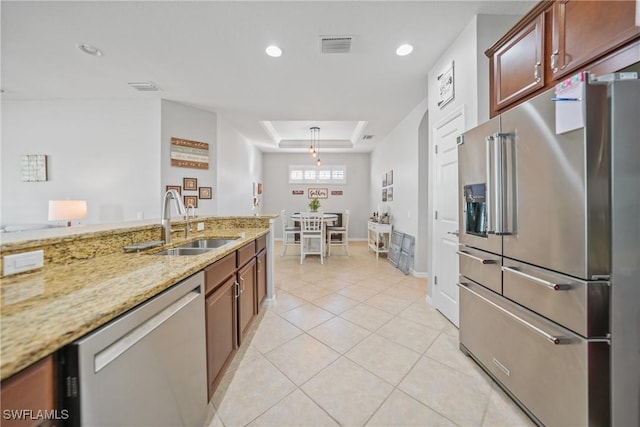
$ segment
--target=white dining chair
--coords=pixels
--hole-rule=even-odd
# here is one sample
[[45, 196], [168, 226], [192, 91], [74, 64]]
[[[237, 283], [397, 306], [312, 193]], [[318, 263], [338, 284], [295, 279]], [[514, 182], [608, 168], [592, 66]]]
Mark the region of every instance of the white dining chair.
[[[320, 255], [321, 264], [323, 264], [324, 254], [324, 237], [323, 214], [319, 212], [301, 212], [300, 229], [300, 251], [301, 255], [300, 260], [300, 264], [302, 264], [306, 256], [311, 254]], [[317, 240], [317, 245], [313, 243]]]
[[300, 234], [300, 227], [297, 227], [289, 223], [289, 218], [286, 213], [286, 210], [281, 210], [281, 215], [283, 232], [282, 245], [282, 252], [281, 256], [285, 255], [287, 247], [292, 245], [295, 246], [300, 246], [299, 240], [297, 243], [295, 237], [296, 234]]
[[[348, 235], [349, 221], [350, 214], [349, 210], [345, 210], [345, 211], [342, 217], [342, 226], [327, 226], [326, 228], [328, 251], [328, 255], [331, 256], [331, 246], [344, 246], [347, 256], [350, 256]], [[332, 236], [336, 236], [340, 237], [340, 240], [332, 240]]]

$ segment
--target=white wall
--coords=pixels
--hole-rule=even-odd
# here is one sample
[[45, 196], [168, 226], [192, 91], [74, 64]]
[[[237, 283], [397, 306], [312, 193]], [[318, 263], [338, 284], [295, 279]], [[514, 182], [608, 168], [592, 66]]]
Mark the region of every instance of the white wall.
[[[465, 112], [465, 129], [469, 129], [489, 119], [489, 61], [484, 54], [485, 50], [495, 43], [520, 17], [516, 16], [492, 15], [478, 15], [473, 18], [454, 42], [443, 54], [428, 73], [428, 93], [434, 95], [429, 97], [429, 127], [432, 133], [435, 124], [447, 118], [453, 112], [464, 106]], [[455, 65], [455, 98], [441, 109], [437, 106], [438, 98], [438, 87], [437, 76], [443, 72], [453, 60]], [[429, 193], [429, 235], [433, 236], [433, 188], [431, 183]], [[435, 183], [434, 175], [435, 171], [432, 155], [430, 156], [429, 167], [431, 173], [430, 182]], [[433, 154], [433, 133], [429, 137], [429, 152]], [[433, 253], [429, 257], [428, 271], [432, 274]], [[431, 297], [432, 287], [428, 287], [428, 292]]]
[[[322, 160], [324, 165], [345, 165], [347, 172], [347, 185], [330, 185], [326, 184], [308, 185], [297, 185], [289, 184], [288, 175], [289, 165], [313, 165], [311, 154], [281, 154], [265, 153], [263, 157], [264, 179], [264, 212], [279, 214], [282, 209], [286, 209], [288, 213], [304, 211], [308, 210], [308, 202], [307, 189], [312, 187], [329, 188], [329, 198], [320, 200], [322, 209], [326, 212], [343, 212], [348, 208], [350, 212], [349, 235], [350, 239], [367, 239], [367, 220], [373, 211], [370, 207], [369, 195], [370, 191], [370, 154], [340, 154], [322, 153]], [[276, 238], [282, 238], [281, 221], [276, 227]], [[291, 190], [304, 190], [304, 195], [293, 195]], [[331, 195], [331, 190], [342, 190], [344, 195]]]
[[[171, 101], [161, 100], [161, 122], [162, 184], [153, 192], [159, 199], [164, 194], [167, 185], [176, 185], [183, 186], [183, 177], [196, 178], [198, 187], [212, 187], [213, 199], [198, 199], [198, 206], [195, 212], [199, 215], [211, 215], [217, 212], [218, 203], [216, 179], [217, 123], [217, 114], [211, 112], [195, 108]], [[196, 169], [171, 166], [170, 154], [171, 138], [173, 137], [207, 143], [209, 147], [209, 169]], [[189, 195], [198, 196], [198, 191], [187, 191], [182, 187], [182, 196]], [[156, 208], [157, 212], [154, 217], [161, 217], [161, 205], [159, 201]]]
[[[427, 236], [420, 236], [418, 228], [419, 208], [419, 193], [427, 191], [427, 183], [421, 183], [419, 179], [419, 127], [427, 108], [427, 99], [425, 98], [381, 141], [377, 145], [371, 157], [371, 187], [370, 210], [375, 210], [379, 204], [391, 213], [394, 229], [411, 235], [416, 238], [416, 251], [413, 259], [419, 259], [423, 254], [419, 253], [419, 239]], [[383, 174], [393, 169], [393, 202], [382, 202], [382, 182]], [[418, 276], [425, 271], [415, 271]]]
[[[47, 224], [48, 200], [85, 199], [88, 205], [88, 218], [82, 223], [104, 223], [135, 220], [140, 212], [146, 217], [152, 217], [158, 209], [158, 188], [160, 184], [160, 102], [152, 99], [134, 100], [96, 100], [2, 101], [2, 137], [1, 156], [2, 192], [1, 223], [5, 225], [26, 224]], [[23, 154], [43, 154], [48, 156], [49, 180], [45, 182], [21, 182], [20, 159]]]
[[241, 134], [234, 129], [230, 122], [221, 115], [218, 115], [218, 134], [217, 167], [217, 186], [218, 190], [214, 196], [218, 201], [218, 215], [249, 215], [253, 213], [276, 213], [275, 210], [266, 210], [263, 205], [253, 211], [252, 206], [253, 182], [263, 182], [263, 154]]

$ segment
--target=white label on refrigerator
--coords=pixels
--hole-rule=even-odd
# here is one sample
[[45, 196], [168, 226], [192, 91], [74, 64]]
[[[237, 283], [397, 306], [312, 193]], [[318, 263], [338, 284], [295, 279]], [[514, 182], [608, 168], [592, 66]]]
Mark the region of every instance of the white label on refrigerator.
[[555, 86], [555, 97], [552, 99], [555, 104], [556, 134], [560, 134], [584, 127], [583, 100], [585, 77], [584, 73], [578, 73]]

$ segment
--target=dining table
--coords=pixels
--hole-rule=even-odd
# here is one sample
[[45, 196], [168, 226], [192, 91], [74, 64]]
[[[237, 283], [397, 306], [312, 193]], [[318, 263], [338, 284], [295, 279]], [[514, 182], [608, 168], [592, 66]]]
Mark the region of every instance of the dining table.
[[[326, 237], [326, 225], [335, 223], [338, 219], [338, 215], [333, 213], [323, 213], [322, 221], [323, 225], [323, 233]], [[290, 219], [295, 222], [300, 222], [301, 218], [301, 213], [297, 212], [290, 215]], [[325, 243], [325, 257], [328, 253], [328, 249]]]

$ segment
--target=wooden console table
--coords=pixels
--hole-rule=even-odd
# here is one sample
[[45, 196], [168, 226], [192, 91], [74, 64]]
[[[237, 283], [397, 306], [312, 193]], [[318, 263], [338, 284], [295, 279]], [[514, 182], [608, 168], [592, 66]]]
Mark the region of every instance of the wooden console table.
[[380, 253], [388, 253], [389, 249], [390, 236], [392, 232], [392, 224], [384, 224], [368, 221], [368, 248], [376, 252], [376, 258], [378, 258]]

